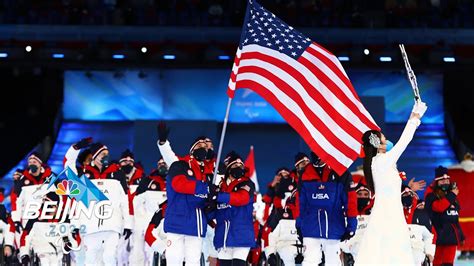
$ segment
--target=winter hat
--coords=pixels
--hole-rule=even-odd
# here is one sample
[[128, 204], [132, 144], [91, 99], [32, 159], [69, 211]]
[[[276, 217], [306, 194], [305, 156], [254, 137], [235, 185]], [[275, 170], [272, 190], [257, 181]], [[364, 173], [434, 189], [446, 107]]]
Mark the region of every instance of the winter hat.
[[290, 173], [290, 170], [288, 168], [284, 167], [280, 167], [280, 169], [279, 167], [275, 173], [277, 176], [280, 172], [285, 171], [289, 173]]
[[92, 156], [92, 160], [95, 160], [96, 158], [100, 153], [101, 152], [109, 149], [106, 146], [101, 143], [97, 142], [98, 143], [93, 143], [90, 147], [91, 152]]
[[369, 194], [369, 198], [372, 198], [372, 192], [368, 187], [361, 183], [359, 183], [355, 188], [355, 192], [358, 193], [360, 191], [368, 191]]
[[91, 155], [91, 151], [88, 147], [87, 149], [82, 150], [79, 154], [77, 158], [77, 160], [81, 165], [84, 164], [85, 161], [88, 156]]
[[244, 164], [240, 156], [234, 151], [232, 151], [228, 153], [224, 160], [224, 163], [226, 167], [226, 169], [230, 169], [233, 164], [239, 163], [243, 165]]
[[191, 154], [196, 145], [198, 145], [200, 143], [205, 143], [208, 138], [204, 136], [201, 136], [197, 137], [191, 146], [190, 151]]
[[122, 152], [119, 162], [121, 162], [125, 160], [126, 160], [127, 157], [130, 157], [132, 162], [134, 162], [134, 154], [128, 149], [127, 149], [123, 152]]
[[28, 160], [32, 159], [35, 160], [41, 164], [43, 164], [43, 162], [38, 152], [33, 152], [28, 156]]
[[310, 161], [309, 160], [309, 159], [307, 155], [305, 153], [299, 152], [300, 153], [296, 154], [295, 159], [295, 167], [302, 162], [306, 160]]
[[47, 193], [44, 197], [44, 199], [48, 201], [52, 201], [59, 202], [60, 198], [58, 194], [55, 193], [57, 192], [51, 191]]
[[440, 165], [435, 170], [435, 178], [434, 180], [436, 181], [444, 179], [448, 179], [451, 177], [448, 174], [448, 169]]

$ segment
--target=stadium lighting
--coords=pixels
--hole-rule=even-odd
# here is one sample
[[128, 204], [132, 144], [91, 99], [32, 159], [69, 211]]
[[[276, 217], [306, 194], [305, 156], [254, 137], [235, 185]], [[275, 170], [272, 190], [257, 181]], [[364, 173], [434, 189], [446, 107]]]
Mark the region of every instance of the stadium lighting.
[[54, 53], [56, 54], [52, 54], [52, 58], [59, 59], [64, 58], [64, 54], [58, 53]]
[[379, 58], [380, 62], [391, 62], [392, 60], [392, 58], [388, 56], [382, 56]]
[[369, 55], [370, 53], [369, 49], [364, 49], [364, 51], [363, 51], [365, 55]]
[[230, 56], [226, 55], [219, 55], [218, 58], [220, 60], [230, 60]]
[[142, 53], [146, 53], [147, 51], [147, 47], [142, 47], [141, 50]]
[[122, 54], [115, 54], [111, 57], [114, 59], [123, 59], [126, 57]]
[[8, 53], [4, 52], [0, 52], [0, 58], [7, 58], [8, 57]]
[[443, 57], [443, 61], [446, 62], [452, 63], [456, 61], [454, 57]]
[[163, 59], [168, 60], [172, 60], [176, 59], [176, 56], [171, 54], [165, 54], [164, 56], [163, 54]]
[[29, 45], [25, 47], [26, 52], [31, 52], [32, 51], [32, 47]]
[[342, 62], [343, 61], [350, 61], [350, 58], [347, 56], [340, 56], [339, 55], [338, 60]]

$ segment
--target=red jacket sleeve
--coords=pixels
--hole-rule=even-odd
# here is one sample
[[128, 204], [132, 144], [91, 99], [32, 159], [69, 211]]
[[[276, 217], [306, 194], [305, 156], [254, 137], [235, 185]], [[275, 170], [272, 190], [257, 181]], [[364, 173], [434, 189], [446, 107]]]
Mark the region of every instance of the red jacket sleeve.
[[149, 246], [153, 246], [152, 245], [156, 239], [152, 233], [153, 229], [157, 227], [157, 225], [155, 225], [152, 223], [150, 223], [147, 228], [145, 235], [145, 241]]
[[171, 183], [172, 187], [176, 192], [184, 194], [195, 194], [196, 184], [196, 182], [188, 179], [185, 175], [178, 175], [173, 178], [173, 179]]
[[249, 192], [243, 189], [241, 189], [233, 193], [232, 191], [230, 194], [230, 199], [229, 204], [233, 206], [243, 206], [249, 203], [250, 199], [250, 195]]

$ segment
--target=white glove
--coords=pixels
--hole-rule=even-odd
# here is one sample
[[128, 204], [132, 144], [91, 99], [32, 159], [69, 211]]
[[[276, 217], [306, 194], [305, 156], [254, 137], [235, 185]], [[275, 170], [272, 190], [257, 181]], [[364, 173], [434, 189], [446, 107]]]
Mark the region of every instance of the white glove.
[[165, 241], [164, 241], [160, 239], [156, 239], [153, 243], [151, 247], [152, 250], [161, 254], [165, 251], [166, 247], [165, 246]]
[[427, 107], [425, 103], [420, 101], [416, 101], [413, 107], [412, 112], [417, 114], [421, 117], [420, 118], [423, 116], [427, 109]]

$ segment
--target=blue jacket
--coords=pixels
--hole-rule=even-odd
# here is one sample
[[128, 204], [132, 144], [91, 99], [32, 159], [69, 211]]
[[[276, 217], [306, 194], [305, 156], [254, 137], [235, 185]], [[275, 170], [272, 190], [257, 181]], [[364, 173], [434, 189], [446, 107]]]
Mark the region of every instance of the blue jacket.
[[208, 190], [208, 185], [204, 181], [203, 175], [199, 170], [199, 166], [185, 161], [178, 161], [173, 163], [170, 167], [167, 179], [167, 197], [168, 205], [165, 213], [164, 230], [166, 232], [185, 235], [205, 237], [207, 226], [207, 218], [203, 211], [204, 205], [207, 198]]
[[221, 187], [221, 191], [218, 196], [217, 201], [217, 209], [215, 213], [215, 217], [217, 222], [215, 229], [214, 245], [216, 249], [224, 247], [247, 247], [252, 248], [256, 246], [255, 239], [253, 220], [254, 186], [253, 182], [247, 178], [242, 178], [235, 180], [228, 185], [224, 184]]
[[357, 211], [355, 191], [351, 190], [352, 176], [347, 172], [339, 176], [327, 166], [318, 169], [310, 164], [306, 168], [303, 174], [299, 195], [300, 199], [300, 216], [297, 223], [301, 230], [303, 237], [331, 239], [341, 239], [344, 233], [355, 232], [357, 225]]

